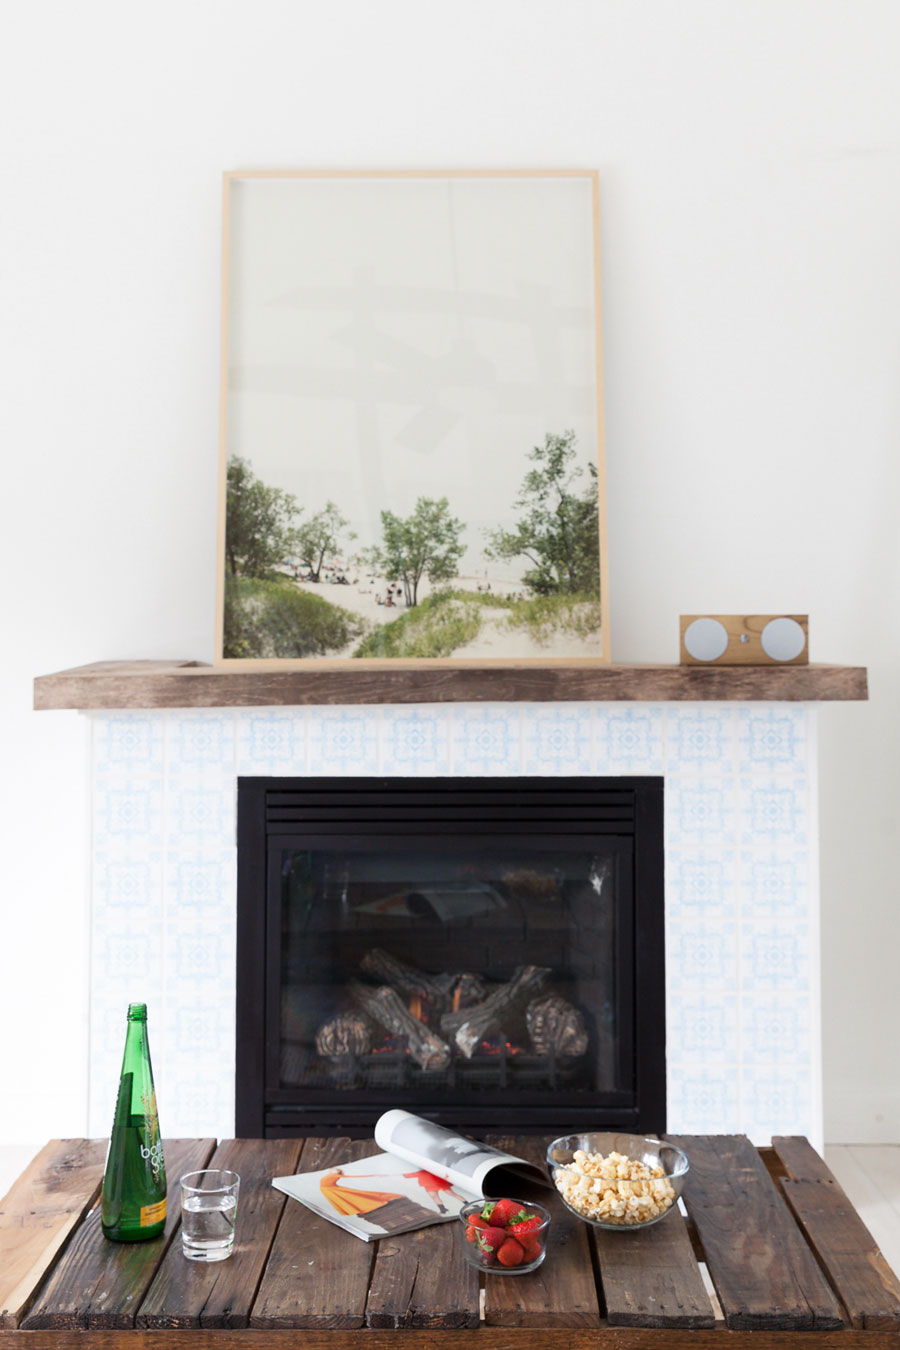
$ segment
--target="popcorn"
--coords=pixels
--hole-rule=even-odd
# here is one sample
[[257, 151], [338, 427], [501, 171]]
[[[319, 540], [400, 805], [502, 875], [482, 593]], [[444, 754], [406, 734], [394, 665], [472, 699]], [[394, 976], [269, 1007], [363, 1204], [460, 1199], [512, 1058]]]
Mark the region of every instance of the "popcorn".
[[567, 1203], [580, 1214], [594, 1221], [616, 1224], [643, 1224], [664, 1214], [676, 1201], [676, 1193], [660, 1164], [651, 1167], [613, 1151], [607, 1156], [576, 1150], [571, 1163], [561, 1166], [555, 1179], [555, 1185]]

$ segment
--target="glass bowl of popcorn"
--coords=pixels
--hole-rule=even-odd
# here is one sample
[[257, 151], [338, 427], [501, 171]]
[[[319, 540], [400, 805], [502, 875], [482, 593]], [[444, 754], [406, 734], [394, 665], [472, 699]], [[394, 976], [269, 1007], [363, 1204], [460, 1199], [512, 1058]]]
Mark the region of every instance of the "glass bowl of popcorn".
[[646, 1227], [658, 1222], [674, 1209], [689, 1169], [688, 1158], [679, 1147], [654, 1138], [628, 1134], [593, 1132], [559, 1137], [548, 1146], [546, 1158], [551, 1178], [565, 1205], [579, 1218], [596, 1227], [617, 1231]]

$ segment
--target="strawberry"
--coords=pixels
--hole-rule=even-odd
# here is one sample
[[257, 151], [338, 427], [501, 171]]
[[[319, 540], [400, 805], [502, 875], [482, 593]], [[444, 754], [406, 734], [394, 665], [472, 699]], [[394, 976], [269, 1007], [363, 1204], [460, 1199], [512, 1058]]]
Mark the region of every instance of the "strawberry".
[[475, 1226], [470, 1223], [467, 1228], [466, 1233], [466, 1240], [471, 1243], [476, 1241], [477, 1235], [479, 1231], [478, 1227]]
[[539, 1229], [542, 1222], [539, 1216], [531, 1214], [524, 1210], [521, 1210], [510, 1218], [507, 1226], [509, 1232], [520, 1238]]
[[543, 1248], [540, 1239], [533, 1238], [525, 1238], [522, 1242], [525, 1262], [530, 1263], [537, 1260], [541, 1255]]
[[490, 1253], [492, 1256], [508, 1238], [504, 1229], [491, 1226], [479, 1230], [476, 1241], [479, 1251], [484, 1254]]
[[480, 1211], [480, 1215], [486, 1222], [489, 1226], [496, 1203], [493, 1201], [485, 1201], [482, 1210]]
[[493, 1206], [490, 1217], [492, 1225], [505, 1228], [511, 1222], [511, 1217], [519, 1212], [521, 1207], [517, 1202], [507, 1199], [500, 1199]]
[[525, 1259], [525, 1252], [521, 1244], [514, 1237], [507, 1237], [497, 1251], [497, 1261], [505, 1267], [514, 1267], [522, 1264]]

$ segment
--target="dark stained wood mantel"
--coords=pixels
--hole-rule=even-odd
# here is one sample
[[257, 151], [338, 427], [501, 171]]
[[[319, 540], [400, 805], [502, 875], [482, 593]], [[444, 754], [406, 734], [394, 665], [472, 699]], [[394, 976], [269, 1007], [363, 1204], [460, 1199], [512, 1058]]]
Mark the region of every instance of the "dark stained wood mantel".
[[659, 665], [607, 665], [589, 662], [553, 665], [503, 664], [356, 667], [352, 665], [217, 667], [193, 661], [144, 660], [99, 662], [35, 678], [33, 703], [36, 710], [65, 709], [81, 710], [216, 707], [293, 706], [309, 704], [403, 704], [465, 702], [640, 701], [832, 701], [867, 700], [867, 668], [824, 664], [747, 667]]

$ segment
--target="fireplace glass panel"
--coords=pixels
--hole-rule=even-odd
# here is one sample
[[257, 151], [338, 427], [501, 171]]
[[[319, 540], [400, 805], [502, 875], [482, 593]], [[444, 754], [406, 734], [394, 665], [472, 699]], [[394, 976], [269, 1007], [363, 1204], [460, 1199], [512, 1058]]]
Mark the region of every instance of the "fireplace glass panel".
[[572, 837], [562, 844], [518, 839], [510, 846], [457, 847], [446, 839], [357, 841], [356, 846], [275, 849], [280, 888], [280, 947], [277, 1085], [301, 1102], [327, 1093], [395, 1105], [447, 1100], [528, 1105], [560, 1089], [584, 1101], [611, 1100], [632, 1088], [629, 1002], [631, 962], [618, 959], [631, 942], [629, 908], [618, 903], [621, 886], [630, 896], [632, 840], [611, 837], [582, 841]]
[[663, 919], [663, 784], [654, 778], [239, 779], [235, 1125], [244, 1137], [369, 1133], [384, 1109], [398, 1106], [474, 1132], [563, 1133], [579, 1127], [645, 1131], [665, 1129], [665, 1021]]

